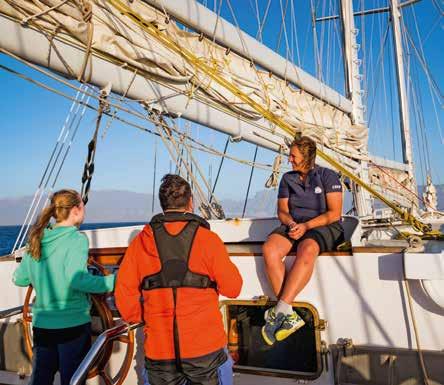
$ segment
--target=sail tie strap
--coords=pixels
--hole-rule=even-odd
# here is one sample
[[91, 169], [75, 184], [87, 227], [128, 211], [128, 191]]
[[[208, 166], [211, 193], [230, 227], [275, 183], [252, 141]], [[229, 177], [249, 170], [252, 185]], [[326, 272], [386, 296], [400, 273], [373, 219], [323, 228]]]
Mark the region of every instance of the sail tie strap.
[[[79, 8], [82, 14], [82, 17], [85, 23], [87, 23], [87, 39], [84, 59], [80, 70], [77, 79], [80, 83], [83, 80], [88, 62], [91, 56], [91, 51], [93, 39], [94, 31], [94, 25], [92, 21], [92, 6], [90, 2], [82, 0], [78, 0], [79, 4]], [[90, 72], [89, 77], [84, 81], [89, 82], [90, 80], [92, 69], [92, 61], [90, 67]]]
[[71, 0], [64, 0], [57, 4], [52, 7], [46, 9], [36, 14], [30, 16], [22, 20], [21, 24], [24, 26], [27, 26], [30, 21], [35, 18], [38, 18], [45, 15], [50, 12], [57, 9], [65, 4]]
[[272, 173], [265, 183], [265, 187], [268, 188], [276, 188], [278, 184], [280, 173], [282, 162], [282, 153], [283, 149], [281, 145], [280, 152], [275, 158], [273, 164]]

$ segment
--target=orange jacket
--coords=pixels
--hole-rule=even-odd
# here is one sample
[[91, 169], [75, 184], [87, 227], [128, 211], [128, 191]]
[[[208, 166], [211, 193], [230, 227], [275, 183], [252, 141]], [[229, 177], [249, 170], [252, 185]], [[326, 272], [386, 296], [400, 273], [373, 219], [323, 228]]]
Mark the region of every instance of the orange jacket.
[[[173, 322], [174, 305], [172, 288], [165, 288], [146, 291], [141, 291], [140, 287], [143, 277], [160, 272], [161, 265], [150, 224], [146, 226], [129, 245], [119, 269], [115, 290], [116, 305], [123, 319], [131, 323], [145, 321], [145, 354], [148, 358], [158, 360], [174, 358]], [[219, 307], [218, 295], [214, 289], [179, 288], [177, 292], [176, 314], [181, 358], [192, 358], [208, 354], [226, 346], [227, 340]], [[220, 238], [212, 231], [199, 227], [195, 236], [190, 255], [189, 268], [194, 272], [208, 275], [217, 285], [219, 293], [227, 297], [234, 298], [240, 294], [242, 279], [237, 268], [230, 260], [224, 245]], [[165, 228], [170, 234], [177, 235], [188, 222], [165, 222]], [[143, 295], [143, 306], [139, 300]]]

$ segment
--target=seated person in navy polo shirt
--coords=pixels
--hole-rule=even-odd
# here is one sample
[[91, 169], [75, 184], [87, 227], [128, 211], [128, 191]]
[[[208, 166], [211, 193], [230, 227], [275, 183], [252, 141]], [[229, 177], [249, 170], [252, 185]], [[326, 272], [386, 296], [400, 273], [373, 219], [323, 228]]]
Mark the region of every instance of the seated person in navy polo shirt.
[[[316, 258], [322, 252], [335, 249], [344, 240], [341, 222], [342, 206], [342, 186], [337, 173], [330, 169], [315, 165], [316, 149], [316, 143], [308, 137], [303, 136], [294, 140], [290, 147], [289, 161], [293, 170], [284, 174], [280, 183], [278, 197], [278, 216], [282, 224], [272, 232], [263, 246], [263, 252], [266, 270], [270, 283], [278, 301], [276, 306], [267, 310], [265, 314], [266, 323], [262, 330], [262, 334], [266, 343], [270, 345], [277, 341], [281, 341], [304, 325], [302, 318], [292, 309], [291, 304], [311, 278]], [[285, 274], [285, 267], [283, 259], [292, 250], [296, 251], [296, 259], [290, 271]]]

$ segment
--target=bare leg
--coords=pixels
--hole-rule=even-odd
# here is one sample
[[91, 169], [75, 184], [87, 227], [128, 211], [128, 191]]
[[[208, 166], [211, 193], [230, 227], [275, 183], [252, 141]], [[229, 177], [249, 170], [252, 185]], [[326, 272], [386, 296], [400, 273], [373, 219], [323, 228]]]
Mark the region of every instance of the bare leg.
[[288, 254], [292, 247], [292, 243], [284, 237], [278, 234], [272, 234], [263, 245], [263, 253], [265, 264], [265, 266], [269, 281], [276, 296], [278, 298], [282, 288], [285, 275], [285, 266], [283, 260], [284, 257]]
[[316, 259], [320, 252], [319, 245], [312, 239], [305, 239], [298, 244], [296, 259], [291, 269], [287, 275], [280, 299], [289, 304], [294, 301], [295, 298], [306, 285], [309, 281], [311, 277]]

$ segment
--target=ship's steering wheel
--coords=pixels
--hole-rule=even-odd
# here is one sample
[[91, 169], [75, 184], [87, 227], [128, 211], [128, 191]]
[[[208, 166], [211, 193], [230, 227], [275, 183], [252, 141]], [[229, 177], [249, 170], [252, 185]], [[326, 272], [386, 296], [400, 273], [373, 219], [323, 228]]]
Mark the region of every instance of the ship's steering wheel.
[[[134, 331], [130, 330], [126, 334], [108, 342], [96, 361], [95, 365], [91, 369], [88, 373], [87, 378], [89, 379], [99, 375], [106, 385], [122, 385], [129, 371], [134, 351]], [[33, 290], [32, 284], [27, 289], [23, 307], [23, 314], [22, 321], [24, 337], [25, 350], [28, 357], [32, 362], [33, 352], [31, 331], [32, 325], [32, 317], [30, 309], [30, 305], [35, 298], [31, 301]], [[107, 304], [103, 295], [91, 295], [93, 315], [99, 317], [103, 330], [108, 329], [115, 326], [112, 313]], [[114, 376], [110, 375], [107, 366], [113, 351], [113, 346], [115, 342], [120, 342], [126, 345], [126, 350], [123, 361], [118, 371]], [[96, 268], [104, 275], [110, 274], [102, 265], [90, 258], [87, 264]], [[93, 333], [93, 339], [100, 333]]]

